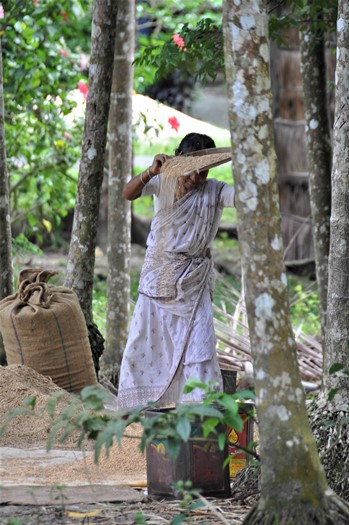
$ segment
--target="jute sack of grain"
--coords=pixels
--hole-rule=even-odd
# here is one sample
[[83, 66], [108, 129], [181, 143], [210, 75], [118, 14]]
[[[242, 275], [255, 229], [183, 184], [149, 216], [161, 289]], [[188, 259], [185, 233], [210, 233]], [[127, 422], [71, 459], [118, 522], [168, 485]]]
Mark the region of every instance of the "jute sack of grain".
[[35, 268], [21, 271], [19, 277], [18, 292], [0, 301], [0, 330], [3, 338], [8, 365], [25, 365], [35, 370], [42, 375], [51, 377], [55, 384], [70, 392], [78, 393], [83, 387], [97, 383], [85, 320], [76, 294], [66, 287], [49, 285], [48, 280], [57, 272]]

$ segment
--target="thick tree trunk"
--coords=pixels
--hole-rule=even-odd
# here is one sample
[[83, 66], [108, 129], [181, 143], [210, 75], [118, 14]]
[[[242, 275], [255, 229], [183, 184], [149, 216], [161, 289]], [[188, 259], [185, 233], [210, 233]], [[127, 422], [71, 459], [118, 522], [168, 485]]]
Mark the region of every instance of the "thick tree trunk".
[[[13, 292], [13, 281], [12, 258], [11, 252], [12, 246], [10, 212], [10, 207], [9, 188], [6, 165], [6, 149], [5, 145], [4, 116], [4, 93], [3, 78], [2, 55], [1, 36], [0, 39], [0, 300], [9, 295]], [[0, 334], [0, 365], [6, 364], [6, 357], [1, 336]]]
[[331, 150], [328, 114], [326, 100], [326, 80], [323, 32], [316, 31], [315, 20], [310, 20], [307, 29], [301, 33], [301, 70], [302, 74], [305, 112], [310, 202], [311, 208], [317, 280], [320, 303], [322, 338], [324, 342], [326, 321], [328, 273], [328, 260], [330, 237], [331, 189]]
[[329, 490], [308, 421], [296, 357], [296, 347], [290, 323], [286, 275], [284, 265], [278, 191], [272, 130], [271, 96], [269, 66], [268, 23], [265, 4], [262, 0], [226, 0], [224, 14], [225, 51], [233, 158], [233, 167], [236, 185], [236, 203], [238, 214], [238, 230], [245, 284], [245, 293], [252, 352], [254, 363], [257, 413], [260, 421], [261, 483], [261, 499], [245, 520], [246, 524], [276, 524], [309, 525], [313, 523], [346, 523], [349, 515], [349, 507]]
[[120, 0], [118, 10], [115, 46], [113, 80], [111, 98], [109, 144], [108, 222], [108, 294], [106, 347], [103, 355], [104, 371], [105, 375], [116, 385], [118, 381], [119, 369], [128, 334], [130, 285], [130, 259], [131, 205], [122, 197], [123, 187], [132, 175], [132, 99], [134, 46], [135, 34], [135, 6], [133, 0]]
[[89, 70], [89, 88], [87, 100], [83, 144], [79, 171], [77, 195], [74, 212], [74, 218], [65, 279], [65, 285], [73, 289], [77, 294], [88, 326], [94, 362], [97, 369], [99, 357], [103, 350], [102, 338], [93, 322], [92, 301], [96, 240], [97, 234], [100, 193], [103, 177], [107, 131], [112, 80], [117, 4], [108, 0], [95, 0], [93, 7], [91, 42], [91, 52]]
[[333, 145], [332, 194], [332, 206], [331, 217], [328, 291], [327, 324], [325, 344], [325, 349], [323, 391], [326, 398], [331, 391], [338, 390], [331, 404], [335, 409], [340, 410], [349, 405], [349, 376], [340, 372], [330, 375], [330, 370], [333, 365], [340, 365], [349, 373], [348, 357], [349, 325], [349, 179], [348, 169], [349, 163], [349, 105], [348, 96], [349, 74], [349, 1], [340, 0], [338, 7], [337, 36], [337, 53], [335, 103], [335, 113]]

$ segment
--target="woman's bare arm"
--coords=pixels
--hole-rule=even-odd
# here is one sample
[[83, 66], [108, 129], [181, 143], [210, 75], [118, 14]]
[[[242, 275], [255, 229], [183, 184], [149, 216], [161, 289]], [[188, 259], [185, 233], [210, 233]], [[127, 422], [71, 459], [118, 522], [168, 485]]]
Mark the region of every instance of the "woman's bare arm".
[[125, 186], [123, 192], [124, 198], [131, 201], [137, 199], [141, 195], [143, 187], [150, 181], [150, 179], [161, 172], [161, 168], [164, 162], [170, 157], [164, 154], [159, 154], [154, 157], [152, 165], [149, 168], [130, 180]]

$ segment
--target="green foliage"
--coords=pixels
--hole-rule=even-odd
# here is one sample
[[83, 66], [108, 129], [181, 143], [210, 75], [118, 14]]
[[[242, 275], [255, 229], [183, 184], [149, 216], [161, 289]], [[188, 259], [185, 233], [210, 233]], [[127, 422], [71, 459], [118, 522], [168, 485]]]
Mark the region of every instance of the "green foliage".
[[94, 277], [93, 296], [92, 300], [93, 310], [93, 317], [98, 326], [98, 327], [102, 334], [106, 335], [106, 322], [107, 300], [107, 281]]
[[288, 280], [290, 291], [290, 300], [291, 318], [293, 326], [297, 329], [301, 330], [305, 333], [315, 335], [320, 334], [321, 329], [319, 311], [320, 304], [318, 294], [316, 290], [316, 283], [310, 284], [304, 280], [296, 279], [291, 276]]
[[[135, 61], [136, 66], [147, 67], [151, 69], [153, 73], [153, 80], [158, 80], [167, 76], [175, 70], [180, 70], [181, 73], [189, 77], [194, 77], [195, 81], [205, 82], [207, 78], [215, 79], [218, 72], [224, 71], [224, 61], [222, 28], [209, 18], [204, 18], [198, 22], [194, 29], [188, 23], [184, 24], [179, 34], [184, 42], [183, 47], [179, 47], [173, 40], [172, 35], [157, 35], [149, 38], [140, 38], [140, 49]], [[150, 82], [151, 76], [147, 82]]]
[[9, 0], [5, 5], [5, 17], [2, 21], [1, 27], [3, 44], [4, 81], [5, 129], [12, 213], [12, 222], [21, 226], [26, 221], [24, 233], [32, 235], [40, 242], [45, 233], [53, 231], [60, 225], [61, 219], [74, 206], [76, 189], [77, 171], [73, 168], [79, 158], [82, 132], [82, 121], [78, 117], [75, 121], [71, 116], [76, 104], [70, 93], [77, 88], [78, 81], [87, 77], [87, 72], [80, 72], [80, 56], [82, 51], [88, 52], [89, 38], [90, 14], [85, 2], [64, 0], [58, 3], [53, 0], [41, 0], [36, 6], [32, 2]]
[[14, 257], [22, 257], [25, 255], [31, 254], [42, 255], [43, 251], [35, 244], [29, 241], [26, 236], [22, 233], [21, 233], [12, 240], [12, 251]]
[[[184, 74], [197, 77], [204, 81], [209, 77], [214, 78], [218, 70], [223, 73], [222, 20], [222, 0], [210, 0], [202, 4], [198, 3], [194, 0], [183, 0], [180, 4], [167, 0], [158, 0], [154, 2], [142, 2], [137, 4], [137, 11], [139, 38], [139, 43], [135, 63], [135, 87], [137, 91], [142, 92], [157, 79], [179, 70]], [[178, 34], [184, 39], [186, 51], [176, 46], [172, 39], [173, 34]]]
[[280, 45], [288, 45], [284, 35], [284, 31], [291, 28], [301, 31], [308, 28], [311, 23], [313, 31], [318, 32], [320, 36], [329, 31], [335, 31], [338, 0], [313, 0], [310, 2], [307, 0], [283, 0], [270, 10], [269, 23], [269, 32], [271, 39]]
[[[138, 16], [142, 19], [148, 16], [148, 21], [145, 25], [153, 32], [150, 36], [142, 36], [139, 40], [139, 47], [135, 61], [136, 67], [136, 89], [142, 92], [146, 86], [176, 70], [185, 75], [192, 76], [197, 80], [204, 82], [208, 79], [214, 79], [218, 72], [225, 74], [222, 29], [222, 1], [208, 2], [203, 8], [190, 0], [182, 2], [179, 9], [175, 3], [164, 0], [156, 3], [156, 19], [154, 15], [154, 7], [153, 3], [138, 6]], [[325, 32], [335, 31], [337, 0], [314, 0], [310, 3], [306, 0], [283, 0], [278, 3], [272, 3], [269, 12], [269, 31], [271, 39], [282, 45], [289, 45], [284, 35], [286, 29], [292, 28], [303, 30], [311, 21], [313, 29], [321, 34]], [[184, 40], [184, 47], [178, 47], [172, 39], [173, 34], [179, 34]]]

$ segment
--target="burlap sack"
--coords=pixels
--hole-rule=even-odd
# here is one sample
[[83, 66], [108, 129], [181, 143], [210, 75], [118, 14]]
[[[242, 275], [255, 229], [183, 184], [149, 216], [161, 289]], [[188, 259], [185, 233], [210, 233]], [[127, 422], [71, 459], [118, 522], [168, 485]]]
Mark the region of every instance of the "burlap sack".
[[93, 363], [85, 320], [76, 295], [73, 291], [65, 287], [49, 285], [47, 280], [58, 272], [35, 268], [24, 270], [20, 273], [17, 293], [7, 297], [0, 302], [0, 328], [4, 343], [8, 364], [13, 365], [23, 364], [52, 379], [58, 386], [71, 392], [77, 393], [85, 386], [98, 383]]

